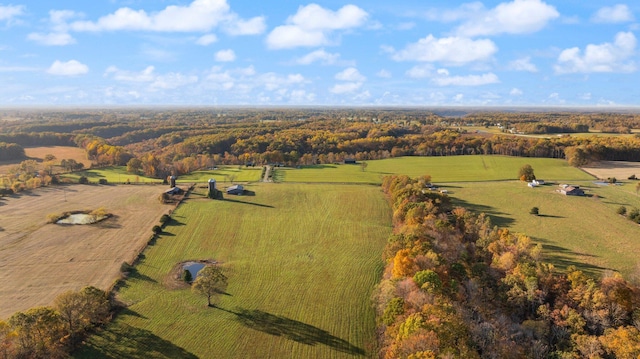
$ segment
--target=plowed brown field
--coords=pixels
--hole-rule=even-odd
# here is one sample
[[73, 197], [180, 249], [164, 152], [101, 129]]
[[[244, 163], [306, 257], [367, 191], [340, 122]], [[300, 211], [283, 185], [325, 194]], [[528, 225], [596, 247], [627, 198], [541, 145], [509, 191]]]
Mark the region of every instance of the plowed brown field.
[[[119, 186], [73, 185], [40, 189], [14, 197], [6, 197], [0, 200], [0, 318], [6, 318], [15, 312], [42, 305], [50, 305], [57, 295], [68, 290], [77, 290], [89, 284], [107, 290], [118, 276], [121, 264], [125, 261], [131, 261], [150, 238], [153, 225], [158, 224], [161, 215], [170, 211], [174, 206], [161, 204], [158, 198], [166, 186], [123, 185]], [[91, 225], [59, 225], [47, 223], [47, 214], [78, 210], [91, 210], [102, 207], [115, 216], [100, 223]]]

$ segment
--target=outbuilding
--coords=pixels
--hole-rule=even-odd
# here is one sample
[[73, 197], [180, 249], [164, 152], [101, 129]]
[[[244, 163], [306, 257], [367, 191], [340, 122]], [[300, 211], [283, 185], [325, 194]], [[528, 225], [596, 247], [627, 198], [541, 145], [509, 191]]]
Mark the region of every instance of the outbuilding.
[[229, 187], [227, 187], [226, 192], [227, 194], [236, 195], [241, 195], [244, 193], [244, 189], [242, 185], [233, 185]]

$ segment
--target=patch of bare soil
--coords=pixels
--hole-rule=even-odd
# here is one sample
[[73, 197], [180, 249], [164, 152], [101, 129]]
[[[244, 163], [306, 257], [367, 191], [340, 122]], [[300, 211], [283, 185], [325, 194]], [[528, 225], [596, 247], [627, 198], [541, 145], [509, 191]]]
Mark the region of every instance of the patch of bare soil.
[[[146, 245], [152, 234], [151, 228], [158, 223], [162, 214], [169, 213], [175, 206], [160, 203], [158, 196], [166, 190], [165, 186], [143, 185], [126, 186], [66, 185], [44, 188], [0, 199], [0, 318], [7, 318], [15, 312], [42, 305], [50, 305], [56, 296], [68, 290], [78, 290], [85, 286], [92, 285], [107, 290], [120, 275], [120, 267], [123, 262], [131, 263]], [[47, 216], [52, 213], [61, 213], [85, 209], [89, 210], [104, 207], [113, 217], [93, 225], [56, 225], [47, 223]]]
[[603, 179], [614, 177], [619, 180], [623, 180], [628, 178], [632, 175], [640, 176], [640, 162], [614, 161], [599, 161], [581, 168], [586, 172], [595, 176], [598, 178]]

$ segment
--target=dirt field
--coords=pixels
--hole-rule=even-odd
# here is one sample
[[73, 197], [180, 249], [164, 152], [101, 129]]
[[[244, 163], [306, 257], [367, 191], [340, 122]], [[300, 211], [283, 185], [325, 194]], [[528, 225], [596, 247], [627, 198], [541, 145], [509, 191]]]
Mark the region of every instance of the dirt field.
[[[168, 212], [174, 206], [161, 204], [157, 198], [166, 186], [140, 185], [105, 186], [91, 185], [73, 185], [41, 189], [15, 197], [5, 197], [0, 202], [0, 318], [7, 318], [15, 312], [41, 305], [49, 305], [57, 295], [68, 290], [77, 290], [90, 284], [106, 290], [118, 276], [121, 263], [132, 260], [150, 237], [153, 225], [158, 224], [161, 215]], [[48, 214], [68, 211], [94, 209], [102, 207], [115, 216], [98, 224], [90, 225], [58, 225], [45, 223]]]
[[619, 180], [625, 180], [630, 176], [635, 174], [636, 176], [640, 177], [640, 162], [611, 161], [599, 161], [599, 162], [592, 164], [587, 167], [582, 167], [583, 170], [601, 179], [606, 179], [611, 177], [615, 177]]
[[[89, 168], [91, 164], [91, 161], [87, 159], [86, 153], [84, 149], [75, 147], [59, 146], [52, 146], [48, 147], [43, 147], [25, 148], [25, 154], [29, 159], [33, 159], [41, 163], [45, 155], [52, 154], [56, 157], [55, 163], [59, 164], [62, 159], [73, 159], [84, 164], [85, 168]], [[0, 174], [7, 173], [13, 167], [22, 161], [18, 160], [16, 161], [4, 161], [0, 162]]]

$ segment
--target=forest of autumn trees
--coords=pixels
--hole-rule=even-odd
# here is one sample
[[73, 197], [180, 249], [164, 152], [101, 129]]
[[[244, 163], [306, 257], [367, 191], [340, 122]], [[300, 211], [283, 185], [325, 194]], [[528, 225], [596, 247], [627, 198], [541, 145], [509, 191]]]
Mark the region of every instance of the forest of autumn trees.
[[[640, 115], [620, 113], [558, 113], [486, 112], [460, 113], [442, 110], [439, 115], [432, 111], [416, 109], [213, 109], [209, 110], [126, 111], [48, 112], [21, 113], [22, 121], [0, 121], [0, 141], [5, 143], [0, 149], [0, 158], [20, 156], [20, 147], [62, 145], [83, 147], [94, 166], [127, 165], [137, 173], [156, 178], [165, 178], [170, 174], [178, 175], [221, 164], [252, 164], [280, 163], [290, 165], [307, 165], [340, 162], [347, 158], [369, 160], [404, 156], [499, 155], [530, 157], [565, 158], [574, 166], [581, 166], [596, 160], [615, 160], [640, 161], [640, 136], [571, 136], [567, 134], [591, 130], [602, 131], [626, 128], [617, 132], [629, 132], [633, 128], [640, 128]], [[505, 133], [492, 134], [484, 131], [466, 131], [467, 126], [478, 128], [501, 128]], [[547, 137], [530, 137], [509, 135], [512, 131], [551, 135]]]
[[384, 255], [387, 263], [382, 280], [374, 294], [379, 326], [380, 358], [438, 358], [442, 357], [479, 358], [634, 358], [640, 357], [640, 288], [626, 281], [617, 273], [608, 273], [600, 280], [593, 279], [574, 267], [559, 271], [541, 257], [541, 245], [534, 245], [529, 237], [492, 226], [484, 214], [474, 214], [463, 208], [452, 208], [448, 196], [424, 190], [429, 176], [413, 179], [406, 176], [390, 176], [383, 179], [383, 188], [393, 208], [394, 231], [387, 244]]
[[0, 320], [0, 359], [30, 358], [39, 359], [47, 359], [68, 358], [70, 354], [92, 330], [108, 322], [111, 318], [112, 308], [108, 293], [94, 287], [86, 287], [79, 291], [68, 291], [57, 296], [52, 307], [37, 307], [13, 314], [7, 321]]

